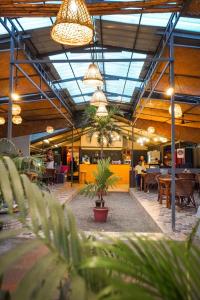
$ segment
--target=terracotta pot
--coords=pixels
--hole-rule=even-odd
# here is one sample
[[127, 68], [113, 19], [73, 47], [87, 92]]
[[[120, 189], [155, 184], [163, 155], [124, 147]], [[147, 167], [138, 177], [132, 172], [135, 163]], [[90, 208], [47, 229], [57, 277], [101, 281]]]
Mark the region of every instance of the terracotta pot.
[[102, 208], [93, 208], [95, 222], [106, 222], [107, 220], [108, 210], [110, 210], [106, 207]]

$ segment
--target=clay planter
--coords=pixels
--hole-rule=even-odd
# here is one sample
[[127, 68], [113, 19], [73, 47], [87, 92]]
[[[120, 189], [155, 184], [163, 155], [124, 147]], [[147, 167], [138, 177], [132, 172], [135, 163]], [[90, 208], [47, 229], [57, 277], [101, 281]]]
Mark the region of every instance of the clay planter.
[[96, 208], [93, 208], [95, 222], [106, 222], [107, 220], [108, 210], [110, 210], [106, 207], [100, 208], [94, 207]]

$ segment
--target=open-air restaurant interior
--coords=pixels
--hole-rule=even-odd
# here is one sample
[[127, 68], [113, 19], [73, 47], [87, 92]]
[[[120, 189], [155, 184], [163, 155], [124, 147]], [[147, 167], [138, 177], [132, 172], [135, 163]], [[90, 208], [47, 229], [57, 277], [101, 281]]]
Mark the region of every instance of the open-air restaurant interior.
[[39, 300], [92, 300], [107, 299], [114, 300], [149, 299], [192, 300], [200, 299], [200, 92], [200, 0], [134, 0], [130, 1], [116, 0], [0, 0], [0, 299]]

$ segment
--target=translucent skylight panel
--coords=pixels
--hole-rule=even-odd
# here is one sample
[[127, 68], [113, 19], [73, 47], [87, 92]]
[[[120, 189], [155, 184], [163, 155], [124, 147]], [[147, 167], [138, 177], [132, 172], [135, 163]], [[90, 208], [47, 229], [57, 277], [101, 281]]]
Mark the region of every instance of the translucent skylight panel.
[[80, 96], [81, 97], [77, 97], [73, 98], [73, 99], [76, 104], [83, 103], [85, 102], [84, 98]]
[[105, 68], [105, 72], [106, 74], [115, 75], [126, 76], [128, 68], [129, 63], [127, 62], [107, 62], [104, 64]]
[[[8, 34], [8, 33], [4, 26], [0, 23], [0, 35]], [[9, 28], [10, 23], [8, 21], [7, 24]]]
[[200, 19], [195, 18], [191, 18], [181, 17], [178, 22], [176, 26], [176, 30], [177, 29], [188, 31], [200, 32]]
[[[47, 17], [47, 18], [36, 17], [32, 18], [25, 17], [23, 18], [18, 18], [19, 23], [20, 23], [24, 30], [30, 30], [35, 29], [48, 27], [52, 26], [52, 24], [51, 19]], [[54, 23], [55, 19], [55, 18], [52, 18]], [[20, 28], [17, 24], [17, 26], [20, 31]]]
[[168, 24], [169, 19], [171, 15], [171, 13], [149, 13], [147, 14], [143, 14], [142, 17], [141, 21], [141, 25], [153, 26], [164, 27]]
[[[171, 13], [152, 13], [147, 14], [143, 14], [141, 21], [141, 24], [144, 25], [154, 26], [165, 27], [167, 24], [171, 15]], [[140, 14], [136, 14], [130, 15], [132, 14], [128, 15], [111, 15], [103, 16], [103, 20], [118, 22], [128, 24], [138, 24], [140, 19]]]
[[106, 84], [106, 91], [111, 92], [117, 93], [120, 94], [122, 93], [124, 85], [124, 81], [122, 80], [117, 80], [115, 81], [107, 81]]

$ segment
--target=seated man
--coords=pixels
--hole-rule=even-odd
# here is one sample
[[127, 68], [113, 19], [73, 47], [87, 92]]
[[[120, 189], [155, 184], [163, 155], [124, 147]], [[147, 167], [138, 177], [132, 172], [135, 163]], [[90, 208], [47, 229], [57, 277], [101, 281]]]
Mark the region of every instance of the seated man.
[[140, 190], [141, 174], [146, 171], [146, 169], [143, 165], [142, 167], [142, 163], [140, 160], [137, 165], [135, 167], [136, 185], [138, 189], [139, 190]]

